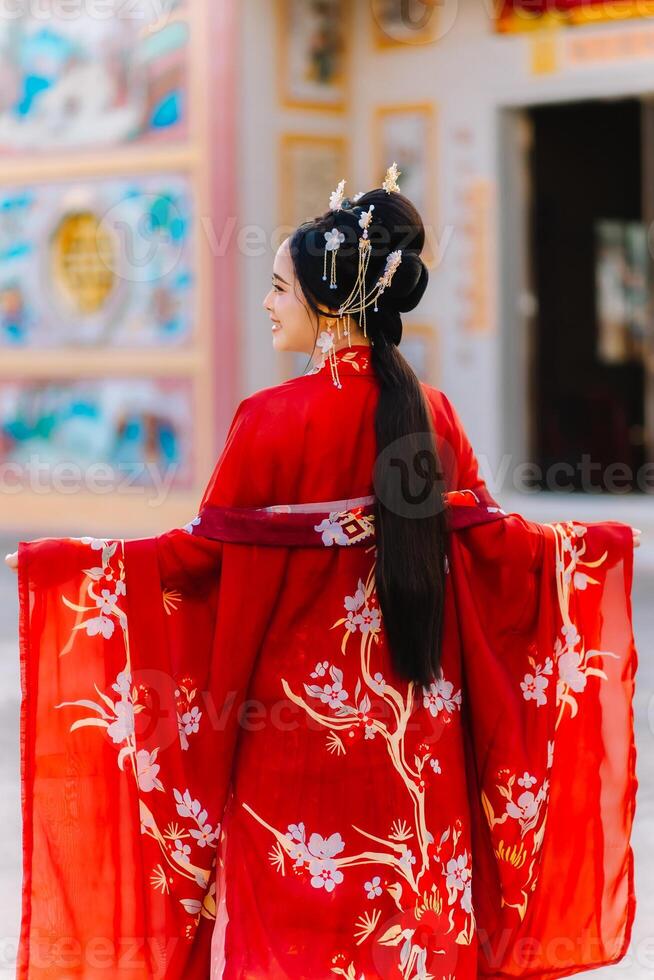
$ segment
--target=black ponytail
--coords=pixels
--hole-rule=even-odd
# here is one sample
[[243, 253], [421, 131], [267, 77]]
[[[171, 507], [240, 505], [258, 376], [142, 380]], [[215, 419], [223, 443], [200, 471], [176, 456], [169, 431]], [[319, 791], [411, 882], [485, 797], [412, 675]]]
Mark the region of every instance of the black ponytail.
[[[375, 418], [377, 457], [373, 478], [376, 500], [376, 591], [395, 668], [401, 676], [426, 686], [441, 675], [442, 622], [444, 606], [447, 524], [442, 502], [443, 476], [430, 412], [420, 381], [399, 349], [402, 333], [401, 313], [416, 308], [428, 284], [428, 271], [420, 256], [425, 238], [423, 222], [413, 204], [401, 194], [379, 188], [361, 196], [354, 206], [345, 201], [343, 210], [329, 212], [301, 225], [291, 237], [290, 248], [296, 274], [310, 308], [325, 317], [324, 307], [335, 310], [348, 295], [357, 277], [361, 211], [375, 205], [369, 231], [372, 249], [366, 282], [369, 291], [382, 273], [389, 252], [402, 249], [402, 260], [390, 284], [378, 301], [378, 313], [367, 311], [366, 330], [371, 342], [371, 362], [381, 388]], [[338, 253], [338, 289], [330, 291], [323, 279], [324, 232], [337, 227], [347, 236]]]

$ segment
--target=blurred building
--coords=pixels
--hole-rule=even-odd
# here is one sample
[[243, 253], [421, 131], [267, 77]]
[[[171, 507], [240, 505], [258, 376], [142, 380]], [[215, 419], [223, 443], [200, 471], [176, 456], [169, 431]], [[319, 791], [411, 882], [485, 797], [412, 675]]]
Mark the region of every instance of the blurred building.
[[240, 394], [233, 368], [238, 335], [233, 326], [233, 255], [213, 247], [219, 225], [227, 225], [234, 209], [233, 115], [234, 55], [230, 5], [180, 0], [68, 4], [47, 1], [4, 10], [0, 19], [0, 481], [0, 524], [34, 531], [119, 534], [174, 526], [195, 514], [199, 497], [214, 463], [221, 430]]
[[[508, 502], [519, 489], [614, 491], [610, 501], [638, 513], [654, 483], [654, 359], [652, 355], [652, 272], [654, 19], [641, 16], [643, 4], [584, 0], [508, 0], [500, 7], [474, 0], [193, 0], [160, 4], [141, 0], [138, 19], [117, 2], [114, 17], [17, 17], [0, 25], [2, 86], [0, 92], [0, 467], [0, 522], [46, 530], [53, 524], [108, 533], [170, 526], [192, 518], [239, 398], [301, 371], [307, 359], [273, 356], [269, 321], [262, 308], [276, 247], [298, 222], [327, 208], [330, 193], [344, 176], [348, 194], [378, 186], [389, 163], [398, 162], [402, 188], [425, 217], [431, 284], [419, 308], [406, 317], [402, 348], [422, 378], [446, 391], [458, 409], [491, 484]], [[65, 485], [65, 465], [98, 476], [73, 492]]]

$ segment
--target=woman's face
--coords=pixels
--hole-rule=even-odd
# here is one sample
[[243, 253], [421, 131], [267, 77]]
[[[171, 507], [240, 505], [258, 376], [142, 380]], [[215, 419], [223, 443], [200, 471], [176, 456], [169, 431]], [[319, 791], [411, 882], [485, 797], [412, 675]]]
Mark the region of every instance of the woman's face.
[[274, 260], [271, 289], [265, 297], [263, 304], [272, 321], [273, 348], [277, 351], [289, 351], [311, 354], [315, 349], [316, 329], [315, 315], [308, 306], [296, 277], [290, 252], [290, 239], [287, 238], [280, 246]]

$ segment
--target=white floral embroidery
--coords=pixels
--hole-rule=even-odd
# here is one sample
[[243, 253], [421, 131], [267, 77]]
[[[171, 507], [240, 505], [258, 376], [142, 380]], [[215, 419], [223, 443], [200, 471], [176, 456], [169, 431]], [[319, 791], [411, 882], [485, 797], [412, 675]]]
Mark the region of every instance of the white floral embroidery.
[[400, 938], [406, 937], [405, 941], [400, 952], [400, 965], [402, 977], [410, 977], [416, 980], [427, 980], [433, 975], [427, 972], [426, 964], [427, 962], [427, 950], [426, 948], [412, 942], [412, 938], [416, 930], [403, 930], [400, 935]]
[[349, 540], [343, 531], [341, 526], [336, 519], [336, 515], [330, 515], [330, 517], [322, 520], [319, 525], [314, 526], [315, 530], [322, 534], [322, 542], [327, 546], [332, 546], [333, 544], [344, 545], [348, 544]]
[[384, 693], [386, 682], [381, 672], [376, 672], [373, 677], [371, 686], [377, 693], [382, 694]]
[[531, 776], [528, 772], [525, 772], [523, 776], [518, 779], [518, 784], [522, 786], [527, 789], [530, 789], [537, 781], [536, 777]]
[[460, 855], [449, 860], [442, 873], [446, 876], [446, 885], [448, 892], [449, 905], [455, 904], [458, 897], [461, 908], [469, 914], [472, 914], [472, 906], [471, 883], [472, 873], [468, 864], [469, 856], [467, 850]]
[[101, 616], [88, 619], [84, 621], [84, 629], [89, 636], [101, 635], [105, 639], [109, 639], [113, 635], [115, 626], [113, 620], [105, 616]]
[[541, 807], [547, 797], [549, 782], [545, 780], [540, 790], [535, 794], [530, 790], [526, 790], [514, 801], [512, 797], [507, 799], [506, 812], [509, 817], [518, 821], [523, 836], [537, 824], [539, 818]]
[[87, 536], [84, 536], [78, 539], [85, 544], [89, 544], [93, 550], [100, 550], [104, 549], [107, 543], [106, 540], [96, 538]]
[[114, 593], [107, 589], [103, 589], [100, 596], [96, 596], [96, 604], [100, 609], [102, 614], [108, 616], [115, 612], [115, 601], [116, 597]]
[[540, 675], [526, 674], [520, 685], [523, 692], [523, 696], [526, 701], [535, 700], [538, 707], [547, 704], [547, 698], [545, 691], [549, 683], [547, 677]]
[[114, 711], [116, 716], [116, 720], [108, 725], [108, 733], [114, 743], [119, 744], [131, 737], [135, 734], [134, 709], [133, 704], [127, 700], [122, 700], [114, 704]]
[[344, 876], [333, 859], [344, 850], [345, 844], [340, 834], [336, 832], [326, 839], [316, 833], [311, 834], [307, 845], [304, 823], [289, 825], [286, 839], [290, 845], [290, 852], [295, 861], [295, 867], [301, 867], [307, 864], [311, 877], [311, 883], [314, 888], [323, 888], [328, 892], [333, 891], [334, 887], [342, 882]]
[[333, 708], [338, 708], [347, 700], [349, 696], [347, 691], [343, 689], [343, 670], [332, 665], [328, 670], [333, 683], [322, 685], [304, 685], [308, 694]]
[[117, 676], [116, 681], [112, 685], [112, 689], [124, 696], [130, 695], [132, 680], [130, 672], [126, 670], [122, 670]]
[[198, 515], [192, 520], [181, 528], [185, 531], [191, 535], [193, 532], [193, 527], [198, 526], [201, 522], [201, 517]]
[[442, 772], [441, 766], [439, 760], [433, 758], [429, 760], [431, 766], [433, 770], [436, 774], [441, 774]]
[[178, 728], [182, 749], [187, 750], [189, 746], [188, 735], [199, 732], [199, 723], [202, 717], [202, 713], [198, 707], [194, 706], [188, 711], [181, 713], [177, 712]]
[[572, 649], [561, 655], [558, 660], [559, 680], [558, 678], [559, 690], [559, 697], [564, 687], [567, 686], [576, 693], [580, 693], [585, 690], [587, 682], [587, 678], [582, 670], [583, 656], [582, 652], [577, 650]]
[[191, 851], [190, 845], [184, 844], [181, 839], [175, 839], [175, 850], [173, 853], [173, 858], [181, 863], [188, 863], [188, 858]]
[[300, 867], [307, 860], [308, 854], [308, 850], [306, 844], [306, 834], [304, 822], [297, 824], [289, 825], [286, 839], [290, 841], [289, 854], [294, 861], [294, 867]]
[[380, 876], [374, 876], [371, 880], [365, 882], [364, 887], [368, 898], [372, 900], [376, 897], [382, 894], [381, 881]]
[[416, 864], [416, 857], [410, 849], [406, 848], [399, 859], [399, 866], [406, 872], [410, 872], [411, 866]]
[[209, 823], [202, 823], [198, 829], [192, 828], [189, 831], [192, 837], [196, 840], [199, 847], [213, 846], [216, 842], [216, 834]]
[[448, 713], [454, 712], [456, 708], [461, 706], [462, 700], [462, 695], [460, 690], [455, 693], [453, 684], [443, 678], [439, 678], [436, 682], [432, 682], [428, 688], [423, 686], [423, 704], [429, 711], [432, 716], [436, 717], [438, 713], [444, 710]]
[[155, 789], [163, 790], [163, 785], [158, 778], [158, 773], [160, 769], [160, 765], [155, 762], [158, 751], [157, 747], [151, 752], [145, 749], [137, 750], [136, 755], [137, 777], [139, 788], [145, 792], [149, 792]]
[[192, 828], [188, 831], [200, 848], [208, 846], [215, 847], [220, 825], [214, 830], [207, 820], [208, 812], [202, 806], [199, 800], [193, 798], [187, 788], [183, 794], [177, 789], [173, 789], [177, 811], [180, 816], [193, 819], [196, 824], [196, 828]]

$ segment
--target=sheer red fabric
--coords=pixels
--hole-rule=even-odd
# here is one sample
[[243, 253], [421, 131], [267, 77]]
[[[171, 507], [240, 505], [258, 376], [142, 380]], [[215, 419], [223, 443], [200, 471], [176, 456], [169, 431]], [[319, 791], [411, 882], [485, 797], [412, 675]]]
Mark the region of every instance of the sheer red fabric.
[[393, 668], [374, 587], [374, 412], [378, 389], [364, 345], [338, 354], [343, 389], [335, 389], [325, 368], [241, 401], [196, 518], [183, 528], [145, 539], [48, 539], [19, 545], [20, 641], [23, 694], [21, 722], [24, 876], [19, 978], [225, 978], [404, 978], [408, 980], [530, 977], [547, 980], [621, 959], [628, 943], [635, 909], [630, 841], [636, 788], [632, 701], [636, 661], [631, 614], [632, 541], [630, 528], [617, 522], [536, 524], [502, 510], [479, 477], [477, 461], [455, 411], [443, 393], [425, 385], [446, 478], [449, 531], [442, 679], [426, 689], [402, 680]]

